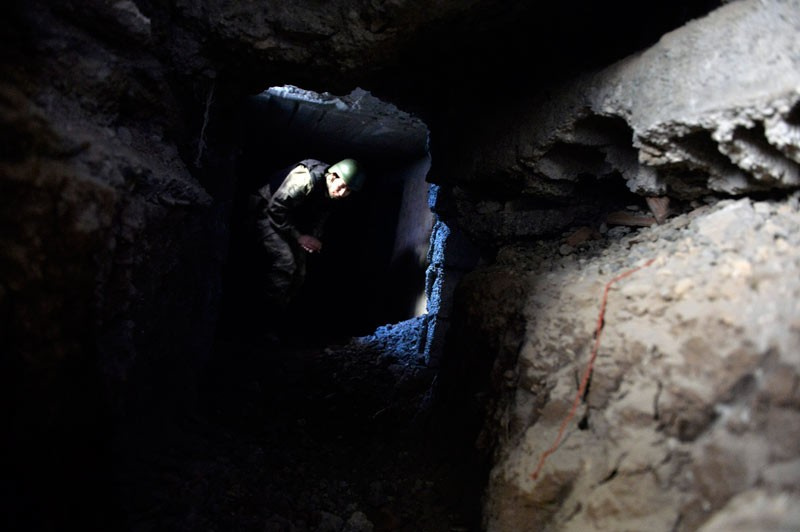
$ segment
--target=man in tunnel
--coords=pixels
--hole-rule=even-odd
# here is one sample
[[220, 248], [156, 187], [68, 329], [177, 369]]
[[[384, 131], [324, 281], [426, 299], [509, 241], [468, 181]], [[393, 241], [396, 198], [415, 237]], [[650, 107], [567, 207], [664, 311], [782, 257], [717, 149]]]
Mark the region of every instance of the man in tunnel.
[[273, 194], [270, 182], [259, 189], [253, 199], [254, 206], [256, 236], [259, 252], [257, 271], [259, 287], [269, 306], [273, 329], [280, 325], [276, 321], [285, 316], [290, 303], [297, 294], [305, 279], [307, 254], [319, 253], [323, 250], [322, 236], [327, 219], [341, 200], [362, 189], [366, 178], [355, 159], [344, 159], [332, 165], [313, 159], [306, 159], [293, 166]]

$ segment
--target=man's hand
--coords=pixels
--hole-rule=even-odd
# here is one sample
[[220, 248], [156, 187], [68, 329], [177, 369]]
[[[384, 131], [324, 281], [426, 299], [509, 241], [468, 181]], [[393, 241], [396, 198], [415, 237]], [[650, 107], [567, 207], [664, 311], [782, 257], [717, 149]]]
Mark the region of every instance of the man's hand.
[[308, 235], [300, 235], [298, 238], [298, 242], [301, 247], [306, 251], [310, 253], [320, 252], [322, 248], [322, 242], [315, 237]]

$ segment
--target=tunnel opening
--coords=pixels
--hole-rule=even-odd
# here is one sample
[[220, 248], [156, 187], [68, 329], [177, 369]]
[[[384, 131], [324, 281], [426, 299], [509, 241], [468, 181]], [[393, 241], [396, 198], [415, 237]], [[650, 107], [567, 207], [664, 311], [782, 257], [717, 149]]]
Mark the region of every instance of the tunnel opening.
[[367, 178], [363, 190], [344, 199], [325, 224], [323, 252], [307, 255], [307, 276], [288, 312], [287, 324], [314, 323], [313, 331], [303, 325], [301, 337], [319, 344], [369, 334], [380, 326], [409, 319], [424, 313], [424, 283], [427, 249], [434, 217], [427, 205], [427, 172], [430, 166], [427, 126], [420, 120], [358, 88], [344, 97], [309, 91], [292, 86], [273, 87], [248, 99], [242, 107], [242, 146], [237, 169], [237, 195], [231, 229], [232, 239], [228, 275], [227, 303], [223, 306], [223, 324], [249, 322], [243, 314], [265, 308], [253, 290], [263, 273], [251, 270], [257, 248], [252, 236], [250, 198], [261, 187], [268, 183], [273, 193], [291, 168], [303, 159], [315, 159], [331, 164], [348, 157], [358, 160]]
[[[201, 475], [222, 486], [235, 487], [232, 494], [208, 493], [210, 499], [239, 509], [223, 526], [283, 530], [291, 524], [311, 530], [479, 530], [482, 470], [464, 466], [474, 460], [469, 442], [441, 427], [446, 412], [433, 412], [437, 368], [419, 347], [431, 336], [427, 319], [438, 310], [440, 290], [430, 286], [432, 235], [441, 233], [431, 209], [432, 186], [426, 180], [430, 162], [426, 124], [359, 89], [343, 97], [285, 86], [271, 88], [243, 102], [241, 114], [241, 150], [236, 167], [237, 192], [232, 208], [230, 256], [217, 337], [200, 391], [200, 422], [184, 428], [165, 444], [188, 455], [184, 477]], [[309, 261], [306, 282], [290, 309], [289, 327], [277, 342], [262, 335], [264, 303], [257, 300], [253, 286], [261, 272], [252, 271], [253, 242], [249, 240], [247, 207], [250, 193], [267, 183], [274, 187], [294, 164], [309, 157], [332, 163], [347, 157], [359, 160], [368, 175], [363, 190], [327, 223], [323, 252]], [[200, 524], [221, 519], [212, 509], [197, 508], [194, 517]], [[172, 508], [164, 493], [149, 496]], [[184, 526], [186, 511], [171, 525]], [[208, 471], [208, 464], [227, 463]]]

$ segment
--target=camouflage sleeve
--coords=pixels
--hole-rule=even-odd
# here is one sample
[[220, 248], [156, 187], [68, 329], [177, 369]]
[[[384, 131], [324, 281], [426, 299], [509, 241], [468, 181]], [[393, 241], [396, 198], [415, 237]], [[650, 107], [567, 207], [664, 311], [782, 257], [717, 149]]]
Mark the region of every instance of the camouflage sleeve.
[[306, 167], [301, 164], [292, 169], [270, 200], [268, 211], [272, 226], [279, 232], [296, 240], [301, 234], [297, 228], [293, 218], [292, 211], [305, 200], [313, 189], [313, 183], [311, 175]]

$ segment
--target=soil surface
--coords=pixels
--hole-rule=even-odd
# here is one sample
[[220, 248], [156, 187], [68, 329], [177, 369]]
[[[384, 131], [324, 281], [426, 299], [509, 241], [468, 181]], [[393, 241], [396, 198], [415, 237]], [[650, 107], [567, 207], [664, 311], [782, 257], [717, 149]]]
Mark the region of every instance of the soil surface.
[[[145, 445], [139, 445], [127, 471], [129, 526], [134, 531], [327, 531], [331, 532], [404, 531], [476, 531], [481, 482], [468, 464], [471, 442], [454, 442], [431, 409], [431, 387], [436, 375], [395, 339], [368, 337], [351, 339], [338, 345], [317, 346], [295, 340], [277, 344], [270, 338], [221, 337], [201, 395], [203, 408], [163, 429]], [[413, 338], [417, 320], [409, 320], [404, 331], [406, 343]]]

